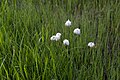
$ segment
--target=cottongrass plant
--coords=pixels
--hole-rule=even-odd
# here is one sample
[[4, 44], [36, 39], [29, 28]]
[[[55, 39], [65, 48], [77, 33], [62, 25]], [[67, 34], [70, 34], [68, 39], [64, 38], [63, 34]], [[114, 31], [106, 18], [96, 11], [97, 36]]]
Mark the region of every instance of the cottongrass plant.
[[[120, 80], [120, 44], [119, 46], [120, 40], [119, 38], [120, 34], [120, 0], [80, 0], [1, 0], [0, 3], [0, 80], [50, 80], [54, 79], [57, 80]], [[54, 35], [50, 35], [56, 32], [61, 32]], [[76, 27], [80, 27], [79, 29], [75, 30]], [[93, 41], [90, 44], [89, 41]]]
[[69, 46], [70, 42], [69, 44], [69, 40], [65, 39], [64, 38], [63, 43], [64, 45]]
[[69, 26], [71, 26], [71, 21], [69, 19], [65, 22], [65, 26], [71, 27]]
[[54, 35], [49, 39], [52, 41], [56, 41], [60, 40], [61, 36], [61, 33], [56, 33], [56, 35]]
[[57, 41], [56, 35], [54, 35], [49, 39], [52, 41]]
[[89, 42], [88, 45], [90, 47], [94, 47], [95, 45], [95, 43], [93, 42]]
[[75, 29], [74, 29], [73, 33], [75, 34], [80, 35], [80, 30], [81, 29], [77, 28]]

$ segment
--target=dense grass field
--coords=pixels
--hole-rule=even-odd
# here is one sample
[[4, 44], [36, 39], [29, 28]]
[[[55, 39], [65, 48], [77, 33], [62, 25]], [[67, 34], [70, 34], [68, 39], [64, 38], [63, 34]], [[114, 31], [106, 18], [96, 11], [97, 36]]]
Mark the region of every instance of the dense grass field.
[[[0, 80], [120, 80], [120, 0], [0, 0]], [[51, 41], [49, 38], [59, 32], [61, 33], [61, 39], [58, 41]], [[63, 43], [63, 39], [69, 39], [70, 45], [66, 47]], [[72, 32], [76, 28], [80, 28], [80, 35], [76, 35]], [[69, 19], [72, 24], [70, 27], [65, 26], [65, 22]], [[96, 46], [92, 47], [88, 47], [88, 42], [94, 42]]]

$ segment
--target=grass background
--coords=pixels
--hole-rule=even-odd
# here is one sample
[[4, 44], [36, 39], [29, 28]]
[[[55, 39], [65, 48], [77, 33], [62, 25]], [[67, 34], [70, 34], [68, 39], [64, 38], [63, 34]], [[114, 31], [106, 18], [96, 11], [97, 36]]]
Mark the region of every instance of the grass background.
[[[3, 80], [120, 80], [120, 0], [0, 0], [0, 79]], [[50, 37], [58, 32], [62, 34], [60, 41], [56, 42], [50, 41]], [[73, 30], [78, 27], [81, 29], [81, 34], [78, 36], [73, 34]], [[70, 47], [63, 46], [62, 42], [66, 37], [70, 42]], [[72, 23], [72, 27], [65, 27], [65, 23], [69, 18]], [[91, 41], [95, 42], [96, 46], [92, 48], [90, 48], [86, 45]]]

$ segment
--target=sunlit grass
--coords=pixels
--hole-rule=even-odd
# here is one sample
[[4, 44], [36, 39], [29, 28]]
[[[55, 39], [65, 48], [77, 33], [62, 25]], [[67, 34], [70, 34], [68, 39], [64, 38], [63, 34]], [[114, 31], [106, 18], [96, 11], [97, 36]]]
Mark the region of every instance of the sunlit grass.
[[[120, 0], [103, 0], [99, 1], [95, 0], [91, 1], [83, 0], [43, 0], [25, 0], [27, 1], [21, 0], [2, 0], [0, 3], [0, 79], [3, 80], [7, 79], [8, 80], [119, 80], [120, 78], [120, 20]], [[51, 36], [57, 33], [61, 33], [60, 40], [56, 41], [50, 41]], [[69, 19], [71, 22], [71, 26], [67, 27], [64, 23]], [[81, 29], [80, 30], [80, 34], [76, 35], [73, 31], [77, 28]], [[64, 45], [63, 42], [64, 38], [69, 40], [69, 45]], [[89, 42], [94, 42], [95, 46], [91, 47], [87, 46]]]

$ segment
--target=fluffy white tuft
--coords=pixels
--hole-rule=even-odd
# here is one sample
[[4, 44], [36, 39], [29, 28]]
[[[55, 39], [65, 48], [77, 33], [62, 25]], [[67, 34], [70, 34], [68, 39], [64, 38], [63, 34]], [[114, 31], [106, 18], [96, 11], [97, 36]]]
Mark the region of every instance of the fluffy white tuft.
[[71, 26], [71, 21], [69, 19], [65, 22], [65, 26], [71, 27], [69, 26]]
[[94, 47], [95, 45], [95, 43], [93, 42], [89, 42], [88, 45], [90, 47]]
[[81, 29], [77, 28], [75, 29], [74, 29], [73, 33], [75, 34], [80, 35], [80, 30]]
[[65, 39], [64, 38], [63, 44], [69, 46], [69, 40]]

